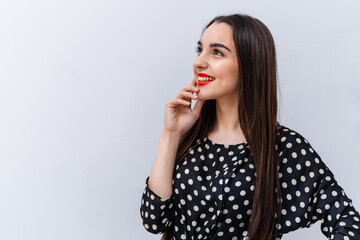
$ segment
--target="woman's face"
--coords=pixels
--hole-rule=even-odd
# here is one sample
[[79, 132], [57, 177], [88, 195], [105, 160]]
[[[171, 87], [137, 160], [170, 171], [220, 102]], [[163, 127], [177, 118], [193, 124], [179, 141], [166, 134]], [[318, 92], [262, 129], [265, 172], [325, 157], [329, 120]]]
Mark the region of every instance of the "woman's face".
[[198, 94], [199, 98], [205, 100], [227, 98], [237, 98], [239, 83], [238, 84], [239, 73], [237, 56], [231, 27], [225, 23], [214, 23], [205, 30], [197, 47], [198, 55], [193, 64], [193, 69], [197, 85], [200, 90]]

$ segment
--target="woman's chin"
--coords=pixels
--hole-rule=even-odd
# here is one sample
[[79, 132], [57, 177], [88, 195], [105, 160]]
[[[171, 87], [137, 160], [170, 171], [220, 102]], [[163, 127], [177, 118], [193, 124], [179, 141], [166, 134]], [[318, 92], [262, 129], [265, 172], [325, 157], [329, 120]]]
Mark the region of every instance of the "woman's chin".
[[204, 100], [204, 101], [207, 100], [211, 100], [215, 98], [208, 95], [199, 93], [198, 95], [197, 93], [198, 98]]

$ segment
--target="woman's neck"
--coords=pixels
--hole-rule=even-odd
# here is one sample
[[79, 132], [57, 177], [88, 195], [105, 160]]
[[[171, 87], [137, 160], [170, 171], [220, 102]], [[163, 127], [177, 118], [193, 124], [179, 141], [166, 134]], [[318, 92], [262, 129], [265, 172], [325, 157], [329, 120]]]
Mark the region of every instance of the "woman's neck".
[[224, 99], [216, 100], [216, 120], [214, 128], [208, 135], [211, 140], [217, 143], [230, 144], [236, 144], [246, 142], [244, 135], [241, 129], [239, 120], [238, 115], [238, 107], [237, 98], [235, 99]]

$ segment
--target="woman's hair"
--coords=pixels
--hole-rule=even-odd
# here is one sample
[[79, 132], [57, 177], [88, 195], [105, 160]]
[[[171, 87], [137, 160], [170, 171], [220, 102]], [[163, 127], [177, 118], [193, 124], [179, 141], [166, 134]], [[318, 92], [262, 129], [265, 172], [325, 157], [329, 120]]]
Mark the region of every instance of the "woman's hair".
[[[279, 125], [277, 121], [277, 71], [275, 45], [270, 31], [260, 20], [247, 15], [236, 14], [216, 17], [205, 27], [204, 32], [212, 23], [225, 23], [232, 27], [238, 62], [239, 76], [238, 119], [255, 163], [256, 173], [255, 188], [252, 197], [252, 209], [248, 231], [249, 240], [269, 240], [274, 238], [277, 233], [276, 225], [279, 221], [281, 206], [281, 197], [278, 173], [278, 156], [276, 146], [278, 129]], [[202, 108], [199, 119], [194, 124], [181, 138], [176, 157], [176, 165], [188, 154], [189, 149], [194, 147], [196, 140], [204, 138], [213, 129], [216, 118], [216, 100], [206, 100]], [[163, 235], [162, 240], [168, 240], [172, 238], [172, 228]]]

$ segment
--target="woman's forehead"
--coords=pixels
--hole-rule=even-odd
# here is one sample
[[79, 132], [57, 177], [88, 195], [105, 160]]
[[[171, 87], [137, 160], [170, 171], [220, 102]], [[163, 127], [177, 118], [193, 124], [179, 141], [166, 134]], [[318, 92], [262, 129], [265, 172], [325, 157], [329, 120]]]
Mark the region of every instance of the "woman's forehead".
[[229, 47], [235, 47], [233, 39], [233, 32], [231, 26], [225, 23], [214, 23], [208, 27], [203, 33], [201, 37], [201, 41], [202, 45], [208, 45], [215, 42], [224, 44], [228, 46]]

